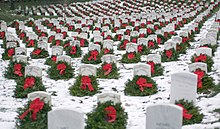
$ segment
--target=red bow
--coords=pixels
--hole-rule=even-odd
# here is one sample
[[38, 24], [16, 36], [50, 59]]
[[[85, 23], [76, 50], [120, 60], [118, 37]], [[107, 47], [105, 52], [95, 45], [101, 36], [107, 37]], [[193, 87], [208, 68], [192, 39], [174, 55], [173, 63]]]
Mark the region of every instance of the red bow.
[[88, 59], [89, 61], [93, 59], [96, 61], [97, 59], [98, 54], [99, 54], [97, 50], [94, 50], [90, 52], [90, 57]]
[[151, 21], [147, 21], [147, 24], [151, 24]]
[[66, 67], [67, 66], [63, 63], [61, 63], [57, 65], [57, 70], [60, 70], [59, 74], [64, 74]]
[[47, 35], [45, 33], [41, 33], [41, 37], [45, 37]]
[[172, 50], [166, 50], [166, 56], [169, 58], [173, 57], [172, 56]]
[[0, 33], [0, 37], [2, 40], [5, 36], [5, 32], [3, 31], [1, 32]]
[[56, 46], [59, 46], [61, 41], [60, 40], [56, 40], [55, 42]]
[[82, 76], [81, 81], [81, 87], [80, 88], [84, 90], [86, 90], [87, 86], [88, 86], [89, 91], [93, 91], [95, 89], [92, 87], [91, 80], [89, 77], [90, 76]]
[[151, 67], [151, 73], [154, 74], [155, 73], [154, 69], [155, 67], [155, 63], [152, 61], [150, 61], [146, 64], [149, 64]]
[[172, 31], [168, 33], [171, 35], [174, 35], [175, 33], [176, 32]]
[[182, 43], [186, 43], [188, 40], [188, 38], [186, 37], [182, 37]]
[[149, 34], [153, 33], [152, 32], [152, 31], [149, 27], [147, 30], [148, 35]]
[[199, 30], [197, 26], [195, 29], [195, 31], [198, 31]]
[[122, 39], [122, 35], [120, 33], [117, 38], [118, 42], [119, 41]]
[[23, 31], [19, 36], [20, 39], [23, 39], [25, 37], [25, 33]]
[[145, 36], [144, 32], [142, 35], [141, 33], [139, 37], [141, 38], [145, 37]]
[[139, 31], [139, 27], [137, 25], [135, 28], [136, 31]]
[[76, 46], [72, 46], [72, 48], [70, 52], [70, 54], [76, 54]]
[[158, 26], [154, 26], [154, 29], [157, 30], [158, 30]]
[[111, 36], [109, 34], [106, 39], [111, 39]]
[[114, 29], [114, 33], [115, 32], [120, 29], [117, 27], [115, 27]]
[[193, 73], [196, 74], [197, 74], [198, 78], [198, 84], [197, 82], [198, 86], [196, 87], [201, 88], [202, 88], [202, 78], [204, 77], [205, 73], [205, 72], [201, 70], [197, 70]]
[[43, 109], [44, 105], [44, 102], [39, 99], [41, 98], [37, 98], [31, 102], [30, 105], [29, 109], [26, 111], [20, 116], [18, 117], [22, 120], [23, 120], [27, 114], [31, 111], [33, 112], [32, 117], [31, 115], [32, 120], [36, 121], [34, 120], [36, 120], [36, 116], [39, 111]]
[[142, 53], [143, 47], [142, 45], [138, 45], [138, 52]]
[[158, 37], [157, 39], [157, 43], [160, 44], [161, 44], [161, 38]]
[[32, 88], [35, 84], [35, 78], [33, 77], [27, 77], [25, 80], [24, 87], [23, 85], [24, 90], [28, 88]]
[[41, 49], [37, 49], [31, 53], [34, 55], [38, 55], [43, 51]]
[[111, 122], [109, 123], [117, 121], [116, 120], [116, 109], [112, 106], [108, 106], [110, 107], [105, 108], [105, 110], [107, 114], [106, 114], [108, 118], [108, 122]]
[[145, 23], [141, 23], [141, 27], [145, 27]]
[[18, 75], [19, 76], [23, 76], [22, 71], [21, 73], [22, 65], [20, 64], [15, 64], [14, 67], [14, 74]]
[[80, 46], [82, 46], [83, 48], [85, 41], [85, 39], [81, 39], [80, 42]]
[[52, 56], [51, 60], [55, 62], [56, 62], [57, 58], [57, 56]]
[[124, 40], [123, 43], [124, 44], [119, 47], [121, 48], [125, 48], [127, 43], [129, 43], [129, 41], [128, 40]]
[[32, 46], [33, 48], [35, 41], [34, 40], [30, 40], [28, 45], [26, 46]]
[[63, 38], [65, 38], [67, 34], [67, 32], [62, 32], [63, 36]]
[[139, 87], [142, 92], [144, 91], [143, 87], [145, 87], [152, 88], [153, 84], [151, 83], [147, 83], [147, 80], [145, 78], [141, 77], [137, 80], [136, 84], [139, 86]]
[[14, 56], [15, 52], [14, 48], [10, 48], [12, 49], [9, 49], [7, 53], [8, 57], [12, 57], [13, 54]]
[[166, 32], [164, 32], [164, 36], [167, 38], [168, 37], [168, 33]]
[[64, 46], [65, 49], [66, 47], [70, 46], [70, 43], [66, 43]]
[[56, 36], [50, 36], [48, 40], [49, 43], [53, 42], [52, 41], [55, 37]]
[[187, 113], [188, 111], [184, 108], [182, 104], [177, 104], [177, 106], [181, 106], [179, 107], [183, 108], [183, 117], [186, 119], [190, 120], [191, 119], [193, 115]]
[[104, 73], [104, 75], [108, 75], [112, 70], [112, 65], [110, 64], [105, 64], [102, 69], [107, 72]]
[[104, 48], [104, 54], [106, 54], [110, 52], [110, 50], [106, 48], [105, 50]]
[[207, 58], [207, 56], [203, 54], [200, 54], [200, 56], [194, 58], [195, 62], [205, 62]]
[[68, 30], [70, 31], [73, 30], [73, 26], [69, 26]]
[[132, 52], [127, 55], [128, 59], [133, 59], [135, 56], [133, 52]]
[[148, 47], [151, 48], [151, 47], [154, 48], [154, 46], [155, 46], [153, 41], [149, 41], [148, 43]]
[[137, 43], [137, 39], [135, 38], [133, 38], [132, 41], [133, 43]]
[[56, 32], [59, 33], [61, 32], [61, 29], [57, 29]]
[[54, 25], [51, 23], [47, 25], [49, 26], [47, 27], [52, 27]]

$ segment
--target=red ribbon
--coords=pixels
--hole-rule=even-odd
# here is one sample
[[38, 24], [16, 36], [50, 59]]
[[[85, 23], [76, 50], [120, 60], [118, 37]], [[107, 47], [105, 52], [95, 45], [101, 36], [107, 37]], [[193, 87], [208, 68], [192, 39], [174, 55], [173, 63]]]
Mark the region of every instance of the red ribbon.
[[56, 46], [59, 46], [61, 41], [60, 40], [56, 40], [55, 42]]
[[110, 52], [110, 50], [106, 48], [105, 50], [104, 48], [104, 54], [106, 54]]
[[149, 34], [153, 33], [152, 32], [152, 31], [149, 27], [147, 30], [148, 35]]
[[15, 52], [14, 48], [10, 48], [12, 49], [9, 49], [7, 53], [8, 57], [12, 57], [15, 53]]
[[70, 52], [70, 54], [76, 54], [76, 46], [72, 46], [72, 48]]
[[166, 56], [169, 58], [173, 57], [172, 56], [172, 50], [166, 50]]
[[18, 75], [19, 76], [23, 76], [22, 71], [21, 73], [22, 65], [20, 64], [15, 64], [14, 67], [14, 74]]
[[52, 56], [51, 60], [55, 62], [56, 62], [57, 58], [57, 56]]
[[53, 42], [52, 41], [55, 37], [56, 36], [50, 36], [48, 40], [49, 43]]
[[23, 39], [25, 37], [25, 33], [23, 31], [19, 36], [20, 39]]
[[200, 56], [194, 58], [195, 62], [206, 62], [207, 56], [203, 54], [200, 54]]
[[127, 54], [128, 59], [133, 59], [135, 56], [133, 52]]
[[197, 87], [199, 88], [202, 88], [202, 78], [204, 77], [205, 73], [205, 72], [199, 69], [200, 70], [197, 70], [193, 73], [196, 74], [197, 74], [198, 81], [197, 85], [198, 83]]
[[33, 77], [27, 77], [25, 80], [24, 87], [23, 85], [24, 90], [28, 88], [32, 88], [35, 84], [35, 78]]
[[182, 43], [186, 43], [188, 40], [188, 38], [186, 37], [182, 37]]
[[142, 92], [144, 91], [144, 90], [143, 86], [144, 87], [152, 88], [153, 86], [153, 84], [151, 83], [147, 83], [147, 80], [145, 78], [141, 77], [137, 80], [136, 84], [139, 86], [139, 87]]
[[59, 33], [61, 32], [61, 29], [57, 29], [56, 32]]
[[122, 35], [120, 33], [117, 38], [118, 42], [119, 41], [122, 39]]
[[109, 34], [106, 39], [111, 39], [111, 36]]
[[141, 53], [142, 53], [143, 47], [142, 45], [138, 45], [138, 52]]
[[158, 37], [157, 39], [157, 43], [160, 44], [161, 44], [161, 38]]
[[70, 31], [73, 30], [73, 26], [69, 26], [68, 30]]
[[158, 26], [154, 26], [154, 29], [157, 30], [159, 29]]
[[132, 41], [133, 43], [137, 43], [137, 38], [133, 38]]
[[145, 27], [145, 23], [141, 23], [141, 27]]
[[106, 114], [108, 118], [108, 121], [109, 123], [117, 121], [116, 120], [116, 109], [112, 106], [108, 106], [110, 107], [105, 108]]
[[64, 74], [64, 73], [66, 69], [66, 65], [63, 63], [61, 63], [57, 65], [57, 70], [61, 71], [58, 73], [60, 74]]
[[93, 59], [96, 61], [97, 59], [98, 54], [99, 54], [97, 50], [94, 50], [90, 52], [90, 57], [88, 59], [89, 61]]
[[140, 34], [139, 36], [140, 38], [144, 38], [145, 36], [144, 32], [143, 34]]
[[127, 43], [129, 43], [129, 41], [128, 40], [124, 40], [123, 43], [124, 44], [119, 47], [121, 48], [125, 48]]
[[41, 49], [37, 49], [31, 53], [34, 55], [38, 55], [43, 51]]
[[64, 39], [67, 35], [67, 32], [62, 32], [63, 36]]
[[46, 35], [43, 31], [43, 33], [41, 33], [41, 37], [46, 37]]
[[5, 32], [3, 31], [1, 32], [0, 33], [0, 37], [2, 40], [5, 36]]
[[70, 43], [66, 43], [64, 46], [65, 49], [66, 47], [70, 46]]
[[150, 61], [146, 64], [149, 64], [151, 67], [151, 73], [154, 74], [155, 73], [154, 69], [155, 67], [155, 63], [152, 61]]
[[86, 90], [87, 86], [90, 92], [94, 90], [94, 88], [92, 86], [91, 82], [92, 82], [90, 78], [88, 77], [90, 76], [82, 76], [81, 81], [81, 87], [80, 88], [84, 90]]
[[179, 107], [183, 108], [183, 117], [186, 119], [190, 120], [191, 119], [193, 115], [192, 114], [188, 114], [188, 111], [184, 108], [182, 104], [177, 104], [177, 106], [181, 106]]
[[39, 99], [41, 98], [37, 98], [31, 102], [30, 105], [29, 109], [26, 111], [20, 116], [18, 117], [22, 120], [23, 120], [27, 114], [31, 111], [33, 112], [31, 113], [33, 113], [31, 117], [34, 122], [36, 120], [36, 116], [39, 111], [43, 109], [44, 105], [44, 102]]
[[154, 46], [155, 46], [153, 41], [149, 41], [148, 43], [148, 47], [151, 48], [151, 47], [154, 48]]
[[26, 46], [32, 46], [33, 48], [35, 41], [34, 40], [30, 40], [28, 45]]
[[105, 71], [104, 75], [108, 75], [112, 70], [112, 65], [110, 64], [105, 64], [102, 69]]
[[80, 42], [80, 46], [82, 46], [82, 48], [85, 44], [85, 39], [81, 39]]

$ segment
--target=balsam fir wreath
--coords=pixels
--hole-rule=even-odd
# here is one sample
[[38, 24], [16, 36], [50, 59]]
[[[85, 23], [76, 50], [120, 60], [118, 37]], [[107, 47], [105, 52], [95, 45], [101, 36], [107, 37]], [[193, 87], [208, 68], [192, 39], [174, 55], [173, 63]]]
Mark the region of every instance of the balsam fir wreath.
[[212, 82], [214, 81], [213, 78], [208, 76], [205, 72], [205, 71], [200, 70], [202, 69], [196, 69], [193, 73], [197, 75], [198, 80], [197, 87], [197, 92], [202, 93], [208, 94], [211, 93], [212, 90], [215, 86], [216, 85]]
[[134, 76], [132, 80], [129, 79], [126, 83], [125, 85], [126, 85], [125, 89], [124, 91], [126, 95], [137, 96], [147, 96], [152, 95], [156, 93], [157, 93], [157, 86], [156, 82], [149, 77], [145, 76]]
[[101, 63], [101, 54], [96, 50], [92, 50], [94, 51], [90, 51], [85, 55], [84, 56], [82, 60], [82, 63], [89, 64], [97, 64]]
[[161, 56], [162, 62], [176, 61], [178, 60], [179, 54], [174, 50], [176, 49], [172, 48], [168, 50], [164, 50], [164, 51]]
[[82, 97], [83, 96], [91, 96], [97, 93], [98, 93], [99, 88], [98, 87], [98, 83], [95, 76], [83, 76], [79, 75], [76, 79], [75, 83], [74, 84], [74, 85], [69, 88], [70, 92], [71, 95], [76, 96]]
[[114, 54], [113, 51], [113, 49], [103, 48], [101, 51], [102, 55], [110, 54]]
[[71, 46], [67, 47], [66, 52], [66, 54], [73, 58], [76, 58], [81, 57], [82, 52], [80, 46], [76, 45], [75, 46]]
[[110, 129], [126, 129], [127, 121], [127, 112], [126, 114], [123, 108], [122, 109], [121, 103], [114, 104], [112, 101], [108, 101], [104, 103], [98, 103], [97, 107], [90, 113], [87, 114], [88, 118], [86, 122], [86, 126], [85, 129], [105, 129], [103, 128]]
[[14, 91], [14, 96], [17, 98], [23, 98], [27, 97], [28, 94], [35, 91], [45, 91], [45, 88], [42, 82], [42, 78], [38, 77], [30, 76], [25, 76], [27, 77], [20, 78], [16, 80], [17, 85], [16, 86], [16, 87]]
[[53, 39], [52, 44], [49, 46], [63, 46], [64, 45], [64, 41], [60, 40], [57, 40]]
[[125, 52], [127, 53], [123, 55], [122, 58], [121, 62], [124, 63], [137, 63], [141, 61], [141, 54], [139, 53], [133, 52], [129, 52], [131, 53]]
[[152, 49], [156, 49], [159, 48], [158, 43], [156, 41], [150, 40], [148, 42], [148, 48]]
[[37, 45], [37, 40], [36, 40], [30, 39], [32, 40], [28, 40], [26, 43], [26, 48], [36, 47]]
[[212, 67], [214, 63], [211, 57], [205, 54], [201, 54], [198, 56], [195, 54], [194, 54], [191, 59], [191, 61], [192, 63], [197, 62], [202, 62], [207, 64], [208, 73], [209, 72], [211, 72]]
[[185, 54], [188, 46], [189, 45], [182, 43], [178, 44], [176, 46], [176, 53], [179, 54]]
[[101, 68], [99, 68], [97, 73], [98, 73], [97, 77], [99, 78], [112, 79], [118, 79], [119, 77], [119, 72], [118, 74], [119, 69], [118, 69], [116, 64], [114, 63], [108, 63], [104, 62], [101, 66]]
[[47, 129], [48, 125], [47, 126], [48, 119], [47, 121], [48, 117], [47, 116], [49, 111], [52, 110], [50, 105], [47, 103], [46, 103], [38, 98], [34, 99], [36, 100], [30, 101], [29, 101], [27, 105], [24, 106], [24, 108], [19, 108], [17, 112], [18, 112], [18, 116], [16, 118], [16, 128], [19, 129]]
[[121, 40], [123, 36], [122, 34], [116, 34], [113, 39], [115, 41], [121, 41]]
[[32, 59], [36, 59], [45, 58], [49, 56], [48, 50], [47, 52], [45, 49], [37, 48], [35, 48], [30, 54], [30, 56]]
[[148, 61], [147, 64], [151, 66], [151, 75], [152, 77], [159, 76], [163, 75], [164, 69], [164, 68], [161, 64], [157, 63], [155, 63], [152, 61]]
[[139, 46], [138, 44], [138, 53], [140, 53], [142, 55], [146, 55], [150, 53], [150, 49], [145, 45], [144, 44], [140, 44]]
[[80, 41], [80, 47], [88, 47], [89, 42], [88, 41], [87, 39], [79, 38], [76, 39]]
[[201, 122], [204, 116], [203, 114], [199, 113], [199, 108], [194, 106], [193, 103], [194, 102], [190, 102], [183, 100], [178, 100], [180, 101], [176, 101], [175, 103], [178, 107], [179, 106], [183, 108], [183, 125], [189, 125], [198, 123], [202, 123]]
[[56, 64], [57, 56], [56, 55], [52, 55], [51, 57], [46, 59], [45, 64], [51, 66], [55, 64]]
[[9, 79], [17, 79], [23, 77], [24, 77], [25, 65], [26, 67], [27, 63], [14, 61], [14, 62], [11, 60], [8, 67], [5, 72], [4, 77], [8, 78]]
[[65, 62], [61, 61], [58, 62], [54, 64], [52, 64], [51, 68], [48, 69], [48, 72], [49, 78], [56, 80], [63, 79], [69, 79], [73, 77], [74, 76], [73, 72], [74, 70], [71, 66], [71, 65]]
[[2, 53], [2, 59], [4, 60], [8, 60], [12, 59], [12, 56], [15, 55], [15, 48], [9, 48], [5, 49], [5, 51], [6, 52]]
[[129, 40], [125, 39], [121, 41], [118, 45], [117, 49], [120, 50], [125, 50], [127, 42], [128, 44], [129, 42]]

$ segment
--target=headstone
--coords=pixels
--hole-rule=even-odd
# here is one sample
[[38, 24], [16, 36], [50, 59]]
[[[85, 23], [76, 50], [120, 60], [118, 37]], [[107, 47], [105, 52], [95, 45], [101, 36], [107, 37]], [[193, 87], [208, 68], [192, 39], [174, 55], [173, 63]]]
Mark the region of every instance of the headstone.
[[161, 55], [157, 54], [148, 54], [147, 57], [147, 62], [152, 61], [156, 64], [161, 64]]
[[94, 37], [94, 42], [101, 42], [102, 44], [103, 40], [103, 37], [101, 36], [98, 36]]
[[134, 66], [133, 69], [133, 75], [136, 76], [136, 75], [139, 76], [146, 76], [151, 77], [151, 66], [147, 64], [138, 64]]
[[37, 45], [39, 49], [40, 48], [43, 49], [47, 51], [48, 51], [48, 43], [43, 41], [39, 41]]
[[101, 59], [102, 59], [102, 62], [111, 63], [116, 63], [117, 61], [116, 57], [114, 55], [108, 54], [107, 55], [103, 55]]
[[63, 55], [63, 47], [61, 46], [52, 46], [52, 55], [54, 55], [58, 56]]
[[139, 33], [142, 34], [147, 34], [147, 29], [145, 28], [141, 28], [140, 30], [139, 28]]
[[100, 36], [101, 36], [101, 32], [97, 30], [95, 31], [93, 31], [93, 37]]
[[62, 33], [58, 33], [56, 34], [55, 35], [55, 40], [62, 40], [63, 38], [63, 34]]
[[88, 39], [88, 33], [80, 33], [79, 37], [84, 39]]
[[6, 48], [13, 48], [17, 47], [17, 43], [15, 42], [7, 42], [6, 44]]
[[210, 43], [208, 39], [209, 38], [201, 38], [198, 42], [201, 46], [205, 45], [209, 45]]
[[101, 49], [100, 45], [96, 44], [90, 43], [88, 49], [90, 51], [97, 50], [100, 54], [100, 47]]
[[49, 93], [42, 91], [37, 91], [35, 92], [29, 93], [28, 96], [28, 100], [32, 101], [36, 99], [36, 98], [40, 98], [42, 100], [46, 103], [48, 103], [51, 107], [51, 95]]
[[171, 75], [171, 87], [170, 98], [170, 102], [174, 104], [176, 100], [177, 101], [178, 101], [182, 99], [187, 100], [190, 102], [193, 101], [194, 104], [196, 102], [197, 88], [197, 75], [196, 75], [192, 73], [184, 72], [180, 72]]
[[55, 62], [63, 61], [61, 62], [65, 62], [70, 65], [71, 65], [71, 57], [66, 55], [59, 55], [61, 56], [57, 56], [57, 61]]
[[80, 112], [72, 110], [73, 109], [55, 109], [57, 110], [53, 110], [49, 112], [48, 113], [48, 129], [84, 129], [84, 114]]
[[201, 54], [205, 54], [211, 57], [212, 57], [212, 49], [211, 48], [207, 48], [201, 47], [202, 48], [198, 48], [194, 51], [196, 51], [196, 55], [199, 56]]
[[181, 129], [182, 127], [182, 120], [183, 122], [182, 111], [183, 109], [181, 107], [171, 104], [153, 104], [155, 105], [148, 106], [146, 110], [146, 129]]
[[176, 51], [176, 43], [172, 41], [168, 41], [164, 43], [164, 47], [166, 51], [167, 50], [174, 48]]
[[137, 41], [138, 45], [146, 45], [148, 41], [147, 38], [138, 38], [138, 43]]
[[15, 62], [20, 62], [27, 63], [28, 57], [24, 55], [15, 55], [12, 57], [12, 61], [14, 62], [17, 61]]
[[114, 41], [112, 40], [104, 40], [103, 46], [104, 50], [106, 48], [109, 50], [113, 50], [113, 45]]
[[34, 66], [26, 66], [25, 69], [25, 76], [29, 76], [40, 77], [41, 79], [42, 75], [42, 69], [40, 67]]
[[39, 41], [42, 41], [47, 43], [48, 41], [48, 37], [39, 37]]
[[15, 55], [27, 55], [27, 48], [21, 47], [16, 47], [15, 50]]
[[113, 93], [103, 93], [97, 96], [97, 98], [98, 102], [103, 103], [107, 102], [108, 101], [112, 101], [114, 104], [121, 103], [120, 96], [119, 94]]
[[180, 44], [182, 43], [182, 37], [176, 36], [172, 36], [172, 41], [177, 43]]
[[91, 76], [89, 75], [96, 76], [96, 71], [97, 71], [95, 66], [94, 65], [86, 64], [85, 65], [81, 65], [79, 69], [79, 75], [86, 76]]
[[188, 37], [188, 32], [182, 31], [179, 33], [180, 38], [181, 37]]
[[196, 62], [191, 64], [187, 67], [189, 67], [189, 71], [192, 72], [196, 71], [196, 69], [201, 69], [201, 70], [206, 72], [207, 74], [207, 64], [202, 62]]
[[133, 52], [138, 52], [138, 45], [135, 43], [127, 43], [126, 46], [126, 52], [130, 53]]

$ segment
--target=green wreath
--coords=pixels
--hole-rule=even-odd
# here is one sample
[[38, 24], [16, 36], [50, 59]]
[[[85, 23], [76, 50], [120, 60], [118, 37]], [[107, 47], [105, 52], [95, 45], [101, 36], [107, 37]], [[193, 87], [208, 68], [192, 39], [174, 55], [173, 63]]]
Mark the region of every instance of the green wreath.
[[107, 75], [104, 75], [105, 71], [102, 69], [105, 64], [108, 64], [106, 62], [101, 65], [101, 68], [98, 69], [97, 72], [98, 73], [97, 78], [112, 79], [118, 79], [120, 75], [118, 72], [119, 70], [116, 65], [115, 63], [111, 63], [112, 67], [112, 71]]
[[166, 55], [166, 51], [165, 49], [161, 55], [162, 62], [164, 62], [177, 61], [179, 56], [179, 55], [175, 50], [173, 47], [172, 49], [169, 50], [172, 50], [172, 54], [171, 58], [168, 58]]
[[70, 53], [72, 49], [72, 46], [68, 46], [66, 50], [66, 54], [73, 58], [76, 58], [81, 57], [82, 50], [81, 49], [77, 44], [76, 46], [76, 52], [77, 53], [73, 54]]
[[[45, 58], [49, 56], [49, 55], [48, 51], [44, 50], [46, 49], [36, 48], [30, 53], [30, 57], [33, 59], [36, 59]], [[42, 50], [39, 55], [31, 54], [36, 50], [38, 50], [36, 49]]]
[[128, 55], [129, 53], [124, 54], [122, 57], [122, 58], [121, 62], [124, 63], [137, 63], [141, 61], [141, 54], [139, 53], [134, 52], [134, 56], [136, 56], [132, 59], [128, 59]]
[[[214, 60], [213, 62], [212, 57], [206, 55], [206, 59], [205, 63], [204, 61], [202, 62], [207, 64], [207, 68], [208, 72], [211, 72], [213, 64], [214, 64]], [[191, 59], [192, 64], [193, 63], [196, 61], [193, 59], [196, 59], [194, 58], [198, 56], [195, 54], [194, 54]]]

